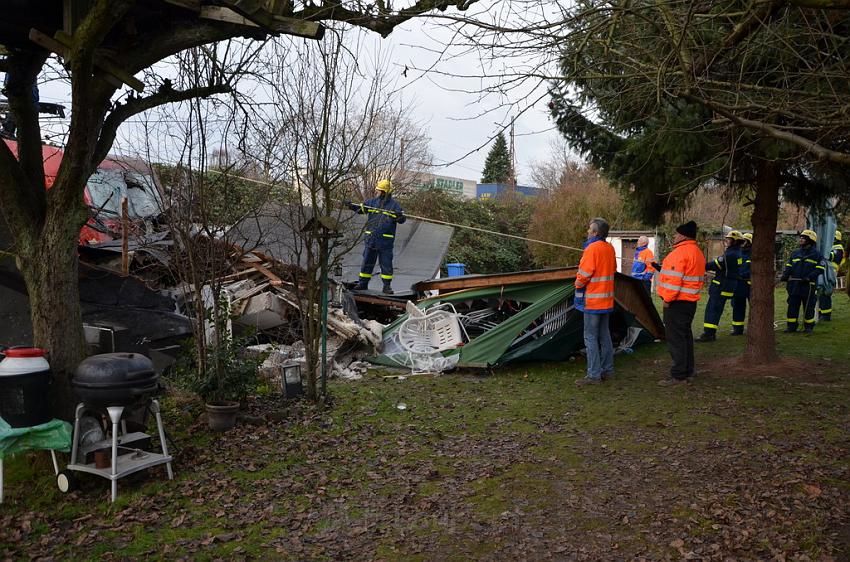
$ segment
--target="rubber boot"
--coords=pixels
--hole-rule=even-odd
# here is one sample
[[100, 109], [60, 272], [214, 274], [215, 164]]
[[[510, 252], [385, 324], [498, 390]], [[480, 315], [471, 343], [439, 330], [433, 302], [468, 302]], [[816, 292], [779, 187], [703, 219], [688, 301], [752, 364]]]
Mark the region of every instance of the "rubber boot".
[[392, 295], [394, 293], [389, 282], [384, 282], [383, 288], [382, 291], [384, 294]]
[[819, 319], [821, 321], [831, 321], [831, 313], [828, 313], [824, 314], [820, 314]]
[[353, 290], [358, 291], [363, 291], [368, 290], [368, 279], [366, 279], [360, 278], [355, 286]]
[[709, 329], [705, 329], [704, 333], [693, 341], [700, 343], [712, 342], [716, 340], [716, 334], [714, 330]]
[[786, 330], [785, 328], [784, 333], [795, 333], [797, 330], [797, 323], [789, 323], [791, 322], [787, 323]]
[[736, 336], [744, 335], [744, 326], [733, 326], [732, 329], [731, 335]]

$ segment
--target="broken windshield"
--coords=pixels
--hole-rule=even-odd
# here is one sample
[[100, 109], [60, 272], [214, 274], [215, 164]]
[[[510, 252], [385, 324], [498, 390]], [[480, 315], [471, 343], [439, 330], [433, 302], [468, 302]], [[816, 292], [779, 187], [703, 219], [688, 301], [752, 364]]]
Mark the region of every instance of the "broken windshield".
[[131, 218], [146, 218], [158, 215], [161, 211], [161, 202], [152, 176], [135, 170], [115, 169], [97, 169], [88, 182], [88, 187], [91, 198], [91, 207], [111, 215], [120, 215], [121, 200], [125, 195], [128, 199], [128, 213]]

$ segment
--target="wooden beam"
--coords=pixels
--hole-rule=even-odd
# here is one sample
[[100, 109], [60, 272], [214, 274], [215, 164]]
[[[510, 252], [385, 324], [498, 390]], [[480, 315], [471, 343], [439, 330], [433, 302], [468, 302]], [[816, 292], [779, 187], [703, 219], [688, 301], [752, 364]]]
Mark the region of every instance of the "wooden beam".
[[265, 4], [259, 0], [220, 0], [220, 3], [240, 14], [260, 27], [275, 33], [280, 33], [318, 40], [323, 37], [325, 29], [320, 23], [294, 18], [277, 15], [268, 11]]
[[486, 275], [471, 275], [423, 281], [415, 284], [412, 289], [419, 292], [430, 290], [447, 291], [474, 288], [481, 288], [502, 285], [508, 285], [544, 281], [566, 281], [575, 279], [577, 267], [562, 268]]
[[638, 321], [657, 339], [664, 339], [665, 335], [664, 325], [651, 297], [646, 291], [640, 280], [631, 277], [620, 273], [615, 273], [615, 301], [623, 308], [633, 314]]
[[72, 36], [80, 23], [90, 11], [93, 1], [91, 0], [63, 0], [63, 28], [64, 32]]
[[[140, 93], [144, 91], [145, 86], [143, 82], [131, 75], [116, 64], [110, 60], [108, 56], [101, 52], [96, 52], [94, 63], [96, 67], [121, 81]], [[73, 37], [62, 31], [57, 31], [54, 37], [67, 48], [71, 47], [73, 43]]]
[[[70, 46], [70, 37], [62, 31], [57, 31], [57, 38], [50, 37], [36, 29], [32, 28], [29, 33], [29, 39], [38, 45], [48, 50], [57, 54], [67, 61], [68, 50]], [[102, 57], [98, 57], [95, 61], [95, 66], [107, 73], [103, 78], [113, 86], [119, 87], [126, 83], [141, 93], [144, 89], [144, 85], [142, 82], [123, 71]], [[121, 74], [123, 77], [116, 75]]]
[[233, 11], [232, 9], [224, 7], [212, 6], [201, 6], [199, 14], [200, 18], [213, 20], [228, 23], [258, 28], [259, 25]]
[[372, 296], [356, 293], [352, 293], [352, 296], [355, 301], [361, 303], [372, 304], [394, 309], [405, 310], [406, 304], [407, 301], [402, 302], [398, 300], [380, 297], [381, 296]]
[[267, 278], [269, 279], [270, 283], [273, 287], [279, 287], [283, 285], [283, 281], [277, 276], [272, 272], [263, 266], [258, 263], [250, 263], [250, 266], [261, 273]]

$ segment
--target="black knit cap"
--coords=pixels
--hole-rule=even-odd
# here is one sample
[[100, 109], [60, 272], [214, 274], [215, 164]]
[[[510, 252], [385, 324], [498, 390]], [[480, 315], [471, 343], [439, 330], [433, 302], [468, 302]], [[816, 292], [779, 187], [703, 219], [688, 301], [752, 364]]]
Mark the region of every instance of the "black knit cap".
[[695, 239], [697, 235], [697, 224], [693, 220], [678, 226], [675, 230], [680, 234], [689, 238]]

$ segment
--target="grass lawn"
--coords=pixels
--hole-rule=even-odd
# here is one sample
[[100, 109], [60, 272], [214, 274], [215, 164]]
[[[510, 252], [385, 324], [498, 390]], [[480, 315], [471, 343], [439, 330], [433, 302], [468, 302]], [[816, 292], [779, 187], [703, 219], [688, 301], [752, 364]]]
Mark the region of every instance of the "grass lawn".
[[[489, 559], [657, 559], [841, 560], [850, 558], [850, 304], [845, 294], [836, 295], [832, 322], [818, 325], [812, 336], [778, 334], [779, 348], [791, 360], [765, 375], [749, 376], [746, 368], [731, 370], [724, 358], [740, 354], [745, 339], [728, 336], [730, 310], [726, 310], [717, 342], [697, 346], [698, 375], [693, 384], [665, 389], [656, 385], [670, 366], [665, 346], [658, 342], [616, 359], [616, 378], [598, 387], [576, 388], [573, 381], [583, 375], [584, 361], [511, 366], [486, 377], [473, 373], [386, 379], [377, 371], [361, 382], [332, 382], [335, 407], [319, 413], [301, 404], [290, 406], [288, 419], [213, 436], [198, 419], [199, 405], [175, 399], [166, 400], [166, 425], [179, 447], [173, 483], [156, 470], [134, 481], [119, 483], [119, 501], [110, 506], [107, 480], [84, 477], [82, 490], [64, 496], [56, 490], [47, 453], [24, 455], [6, 462], [6, 502], [0, 509], [0, 554], [5, 558], [110, 559], [148, 557], [193, 558], [448, 560]], [[250, 405], [257, 413], [280, 407], [269, 397]], [[777, 292], [777, 321], [784, 319], [784, 292]], [[694, 324], [702, 325], [702, 308]]]

